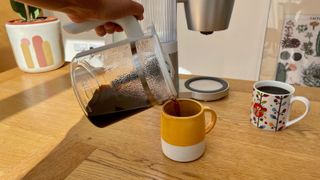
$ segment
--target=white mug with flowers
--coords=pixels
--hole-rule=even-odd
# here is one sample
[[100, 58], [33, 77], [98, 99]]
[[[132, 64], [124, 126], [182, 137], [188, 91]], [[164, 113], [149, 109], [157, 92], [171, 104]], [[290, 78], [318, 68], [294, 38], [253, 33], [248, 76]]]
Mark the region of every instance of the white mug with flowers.
[[[300, 96], [293, 96], [295, 89], [294, 87], [288, 84], [282, 82], [276, 81], [268, 80], [266, 81], [259, 81], [254, 84], [253, 88], [253, 92], [250, 121], [254, 125], [258, 128], [266, 130], [275, 131], [279, 131], [301, 120], [306, 116], [309, 111], [310, 107], [310, 103], [308, 99], [304, 97]], [[305, 104], [306, 109], [303, 115], [293, 120], [289, 121], [290, 111], [291, 106], [294, 101], [300, 101]], [[258, 89], [262, 87], [268, 87], [276, 87], [281, 88], [287, 91], [289, 93], [281, 94], [273, 94], [269, 92], [265, 92]]]

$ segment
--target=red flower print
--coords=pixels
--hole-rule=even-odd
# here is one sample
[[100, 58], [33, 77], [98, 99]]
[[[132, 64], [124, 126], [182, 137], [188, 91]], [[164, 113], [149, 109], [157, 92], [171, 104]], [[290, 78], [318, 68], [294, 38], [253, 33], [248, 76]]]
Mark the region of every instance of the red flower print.
[[258, 118], [263, 116], [264, 114], [267, 110], [267, 108], [263, 107], [261, 104], [255, 103], [253, 107], [254, 111], [254, 113]]

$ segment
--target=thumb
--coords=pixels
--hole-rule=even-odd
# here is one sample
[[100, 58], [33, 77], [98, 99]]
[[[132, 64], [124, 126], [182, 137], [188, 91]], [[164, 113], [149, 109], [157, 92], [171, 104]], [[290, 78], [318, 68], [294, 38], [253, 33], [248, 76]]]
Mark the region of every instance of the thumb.
[[75, 15], [71, 14], [67, 14], [67, 15], [70, 19], [72, 21], [76, 23], [81, 23], [85, 21], [85, 19]]
[[127, 4], [128, 7], [124, 8], [127, 10], [125, 11], [123, 11], [123, 16], [128, 16], [132, 15], [136, 17], [138, 20], [142, 20], [143, 18], [144, 9], [142, 5], [134, 1], [130, 1], [132, 2]]

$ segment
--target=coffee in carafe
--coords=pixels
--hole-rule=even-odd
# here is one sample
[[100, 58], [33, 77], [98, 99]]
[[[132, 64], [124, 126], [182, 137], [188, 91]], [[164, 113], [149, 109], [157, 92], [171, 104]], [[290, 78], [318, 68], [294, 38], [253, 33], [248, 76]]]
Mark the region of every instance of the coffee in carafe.
[[119, 93], [111, 87], [106, 85], [101, 85], [94, 93], [85, 110], [88, 112], [88, 119], [95, 125], [99, 127], [103, 127], [111, 124], [137, 113], [142, 111], [150, 107], [151, 102], [147, 99], [141, 99], [137, 97], [127, 96], [123, 94]]

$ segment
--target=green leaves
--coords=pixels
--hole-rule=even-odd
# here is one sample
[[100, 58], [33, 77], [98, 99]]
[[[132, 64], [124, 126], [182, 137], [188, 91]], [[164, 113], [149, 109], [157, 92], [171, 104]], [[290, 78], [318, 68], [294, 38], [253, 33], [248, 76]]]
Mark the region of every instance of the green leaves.
[[22, 4], [24, 3], [17, 2], [13, 0], [10, 0], [11, 6], [14, 11], [19, 14], [20, 17], [24, 20], [30, 22], [28, 21], [32, 21], [38, 17], [41, 13], [41, 10], [42, 9], [30, 6], [29, 6], [26, 4]]

